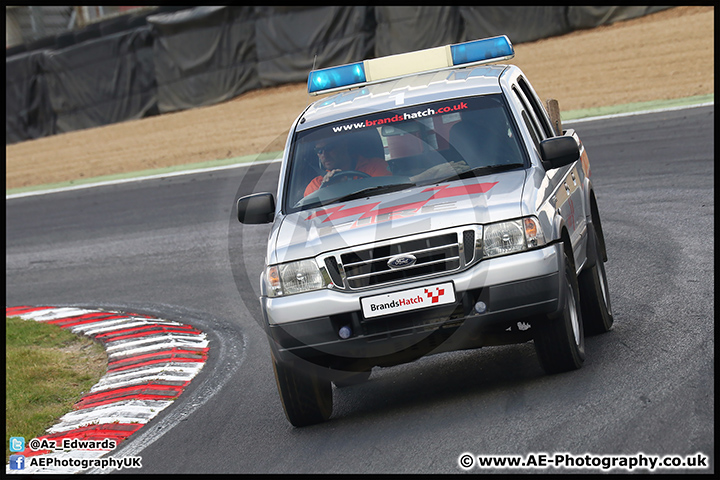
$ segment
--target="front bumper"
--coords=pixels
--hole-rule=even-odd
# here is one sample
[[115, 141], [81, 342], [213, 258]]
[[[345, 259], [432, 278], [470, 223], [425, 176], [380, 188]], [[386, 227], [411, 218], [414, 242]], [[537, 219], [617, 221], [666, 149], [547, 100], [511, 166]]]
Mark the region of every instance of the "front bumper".
[[[556, 244], [540, 249], [484, 260], [467, 270], [451, 275], [363, 292], [342, 292], [325, 290], [278, 298], [261, 297], [262, 308], [268, 333], [279, 360], [294, 361], [301, 358], [323, 366], [345, 370], [359, 370], [402, 363], [430, 354], [498, 344], [523, 342], [531, 338], [529, 330], [521, 331], [516, 327], [519, 321], [558, 312], [562, 304], [559, 272], [564, 271], [562, 245]], [[363, 317], [359, 301], [363, 297], [431, 285], [448, 281], [454, 282], [455, 303], [369, 319]], [[474, 306], [481, 301], [488, 307], [484, 313], [477, 313]], [[353, 334], [348, 338], [340, 338], [339, 330], [344, 327]]]

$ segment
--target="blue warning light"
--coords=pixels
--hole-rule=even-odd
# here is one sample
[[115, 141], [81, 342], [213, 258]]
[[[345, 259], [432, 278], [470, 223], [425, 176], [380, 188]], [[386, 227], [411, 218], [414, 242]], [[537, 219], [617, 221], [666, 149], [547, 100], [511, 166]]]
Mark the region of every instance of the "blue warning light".
[[453, 65], [458, 65], [500, 59], [514, 56], [514, 49], [507, 36], [501, 36], [484, 39], [457, 44], [450, 46]]
[[508, 37], [504, 35], [494, 37], [400, 54], [376, 58], [360, 62], [311, 71], [308, 80], [308, 93], [314, 95], [352, 88], [392, 78], [398, 78], [419, 73], [456, 67], [464, 67], [510, 59], [514, 56], [514, 49]]
[[313, 71], [310, 74], [308, 78], [308, 93], [313, 93], [365, 83], [367, 81], [364, 67], [362, 62], [350, 64]]

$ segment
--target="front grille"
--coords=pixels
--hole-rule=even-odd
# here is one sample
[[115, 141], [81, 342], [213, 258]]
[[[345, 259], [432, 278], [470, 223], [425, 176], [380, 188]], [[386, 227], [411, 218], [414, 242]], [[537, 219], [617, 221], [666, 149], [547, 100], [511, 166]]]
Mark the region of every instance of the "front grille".
[[325, 264], [329, 274], [334, 284], [338, 286], [342, 286], [342, 278], [340, 274], [339, 267], [336, 259], [333, 255], [325, 259]]
[[[444, 234], [378, 246], [363, 250], [342, 253], [340, 257], [348, 287], [352, 289], [358, 289], [386, 284], [398, 281], [457, 270], [461, 267], [460, 250], [457, 232], [452, 232]], [[390, 258], [400, 254], [411, 254], [417, 259], [414, 265], [397, 269], [391, 269], [387, 263]]]
[[471, 262], [474, 255], [475, 247], [475, 234], [474, 230], [465, 230], [463, 233], [463, 243], [465, 263], [468, 264]]

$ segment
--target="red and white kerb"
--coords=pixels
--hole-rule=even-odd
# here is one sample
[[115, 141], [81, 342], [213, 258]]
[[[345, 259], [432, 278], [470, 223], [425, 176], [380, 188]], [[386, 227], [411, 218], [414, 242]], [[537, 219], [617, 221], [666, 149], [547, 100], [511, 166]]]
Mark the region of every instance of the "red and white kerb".
[[[64, 438], [101, 441], [110, 438], [118, 445], [141, 428], [180, 395], [205, 364], [209, 348], [206, 334], [191, 326], [146, 315], [69, 307], [6, 307], [6, 315], [53, 324], [77, 334], [87, 336], [101, 343], [108, 354], [108, 372], [75, 405], [73, 411], [61, 417], [59, 422], [37, 439], [55, 440], [59, 446]], [[100, 458], [111, 451], [102, 449], [67, 452], [43, 450], [32, 451], [27, 445], [25, 451], [19, 453], [28, 457], [42, 455], [59, 457], [88, 458]], [[66, 470], [27, 466], [21, 473], [77, 473], [79, 469], [70, 467]], [[12, 473], [8, 465], [5, 472]]]

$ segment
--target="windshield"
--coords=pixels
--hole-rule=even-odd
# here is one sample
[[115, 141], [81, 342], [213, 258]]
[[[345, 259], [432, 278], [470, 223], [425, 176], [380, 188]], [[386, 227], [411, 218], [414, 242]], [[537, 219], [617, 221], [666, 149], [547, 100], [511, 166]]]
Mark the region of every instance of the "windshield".
[[351, 199], [387, 193], [418, 185], [427, 185], [456, 179], [489, 174], [504, 170], [523, 167], [525, 162], [515, 125], [510, 119], [502, 95], [496, 94], [413, 106], [345, 120], [296, 133], [291, 159], [288, 187], [285, 191], [285, 210], [289, 213]]

